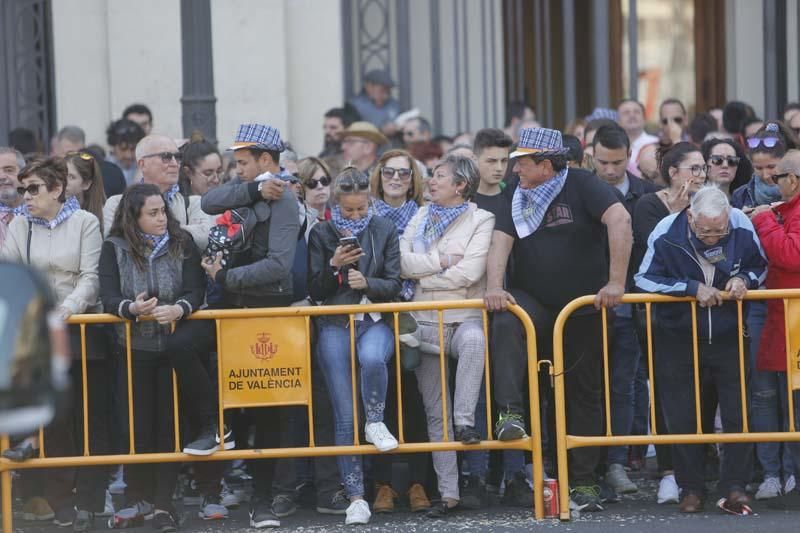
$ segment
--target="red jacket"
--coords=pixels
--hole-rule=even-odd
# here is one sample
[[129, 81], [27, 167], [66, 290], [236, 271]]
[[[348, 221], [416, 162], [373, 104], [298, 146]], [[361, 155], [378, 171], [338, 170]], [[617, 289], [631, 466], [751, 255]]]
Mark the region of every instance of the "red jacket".
[[[772, 211], [767, 211], [756, 216], [752, 221], [768, 259], [769, 263], [766, 284], [767, 289], [777, 289], [800, 288], [800, 193], [790, 201], [774, 208], [782, 219], [782, 224]], [[768, 300], [767, 305], [767, 317], [762, 332], [756, 366], [759, 370], [778, 371], [786, 372], [786, 354], [784, 309], [783, 300]]]

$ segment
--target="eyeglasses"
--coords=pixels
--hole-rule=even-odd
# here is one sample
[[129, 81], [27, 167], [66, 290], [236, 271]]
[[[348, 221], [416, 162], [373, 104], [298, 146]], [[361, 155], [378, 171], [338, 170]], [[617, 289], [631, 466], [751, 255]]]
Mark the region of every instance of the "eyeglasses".
[[661, 123], [662, 125], [666, 125], [671, 121], [675, 122], [676, 124], [681, 125], [683, 122], [683, 117], [666, 117], [661, 119]]
[[692, 177], [699, 177], [704, 174], [706, 174], [708, 170], [708, 165], [692, 165], [690, 166], [680, 166], [676, 168], [681, 169], [686, 169], [690, 170]]
[[755, 149], [761, 144], [767, 148], [772, 148], [776, 146], [779, 141], [779, 137], [769, 137], [761, 138], [751, 137], [747, 139], [747, 144], [750, 149]]
[[311, 178], [305, 183], [305, 187], [311, 190], [316, 189], [319, 184], [323, 187], [329, 186], [332, 180], [329, 176], [323, 176], [319, 179]]
[[788, 176], [794, 174], [790, 172], [786, 172], [786, 173], [777, 174], [772, 176], [772, 181], [776, 183], [781, 179], [788, 177]]
[[354, 190], [361, 191], [369, 189], [369, 183], [366, 176], [359, 172], [359, 176], [355, 177], [351, 175], [347, 175], [337, 178], [336, 187], [343, 192], [353, 192]]
[[26, 186], [17, 187], [17, 192], [19, 196], [24, 196], [25, 193], [27, 193], [31, 196], [38, 196], [41, 187], [46, 186], [46, 183], [37, 183]]
[[412, 172], [410, 168], [401, 168], [397, 169], [392, 167], [387, 167], [385, 166], [381, 168], [381, 175], [384, 179], [391, 180], [396, 174], [401, 181], [407, 181], [411, 176], [411, 172]]
[[173, 158], [174, 158], [177, 163], [180, 163], [182, 159], [182, 154], [179, 152], [160, 152], [162, 153], [151, 154], [143, 156], [142, 159], [157, 157], [161, 158], [162, 163], [169, 164]]
[[366, 139], [355, 137], [347, 137], [349, 138], [345, 138], [342, 142], [343, 146], [345, 144], [362, 143], [366, 143], [371, 142]]
[[733, 167], [737, 167], [741, 159], [737, 156], [727, 156], [713, 155], [709, 157], [710, 163], [715, 166], [722, 166], [723, 162], [727, 162], [728, 166]]
[[696, 237], [701, 238], [710, 238], [719, 237], [719, 238], [727, 236], [731, 232], [728, 226], [724, 231], [716, 230], [708, 230], [697, 228], [696, 225], [693, 229]]

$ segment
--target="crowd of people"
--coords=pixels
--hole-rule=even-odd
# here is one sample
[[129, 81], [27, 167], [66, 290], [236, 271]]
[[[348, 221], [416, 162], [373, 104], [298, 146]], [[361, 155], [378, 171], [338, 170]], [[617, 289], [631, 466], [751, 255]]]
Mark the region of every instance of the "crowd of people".
[[[705, 432], [742, 430], [737, 303], [751, 289], [797, 287], [800, 173], [799, 104], [788, 105], [782, 120], [761, 121], [745, 103], [736, 102], [689, 117], [683, 102], [669, 98], [660, 105], [657, 131], [647, 132], [643, 105], [626, 99], [614, 109], [597, 109], [562, 132], [540, 126], [528, 105], [511, 104], [505, 127], [434, 137], [430, 122], [415, 112], [402, 117], [386, 72], [370, 72], [360, 95], [323, 116], [324, 146], [317, 156], [299, 157], [271, 125], [242, 123], [231, 146], [222, 151], [197, 135], [180, 141], [163, 134], [146, 105], [133, 104], [107, 128], [107, 149], [87, 144], [82, 129], [67, 125], [52, 139], [50, 155], [40, 154], [18, 129], [0, 153], [0, 258], [40, 268], [53, 288], [61, 317], [105, 311], [131, 321], [134, 439], [129, 437], [124, 326], [92, 325], [86, 329], [89, 441], [91, 454], [167, 452], [174, 449], [172, 371], [177, 375], [183, 452], [203, 456], [225, 449], [307, 446], [306, 411], [291, 406], [227, 411], [223, 429], [217, 419], [216, 332], [212, 322], [185, 319], [198, 310], [483, 299], [492, 319], [485, 331], [480, 308], [444, 311], [441, 336], [435, 310], [402, 314], [396, 354], [393, 324], [376, 312], [347, 316], [324, 316], [314, 320], [312, 370], [315, 444], [353, 445], [356, 428], [381, 453], [398, 448], [396, 366], [403, 372], [403, 426], [407, 442], [442, 441], [446, 436], [470, 446], [487, 439], [511, 441], [541, 432], [546, 474], [552, 474], [555, 454], [553, 404], [549, 380], [541, 379], [543, 427], [530, 428], [525, 330], [507, 306], [520, 305], [536, 323], [538, 355], [550, 359], [555, 317], [574, 298], [592, 293], [595, 305], [569, 317], [563, 337], [568, 433], [601, 436], [608, 416], [614, 435], [647, 434], [650, 422], [660, 434]], [[179, 522], [173, 501], [177, 493], [195, 492], [203, 520], [223, 519], [241, 501], [229, 486], [233, 471], [252, 480], [250, 526], [275, 528], [298, 508], [301, 493], [310, 493], [318, 512], [345, 515], [346, 524], [368, 524], [372, 512], [393, 512], [398, 500], [392, 462], [409, 462], [409, 508], [445, 520], [460, 508], [482, 509], [496, 490], [506, 505], [531, 506], [530, 456], [516, 450], [477, 451], [269, 460], [148, 465], [24, 471], [17, 484], [24, 517], [88, 532], [103, 514], [114, 528], [137, 525], [147, 518], [158, 531], [175, 531]], [[677, 503], [681, 512], [698, 512], [707, 500], [706, 477], [719, 479], [720, 506], [733, 513], [747, 513], [751, 493], [763, 500], [794, 490], [800, 450], [792, 443], [656, 446], [660, 503]], [[784, 431], [789, 426], [783, 304], [745, 302], [747, 404], [751, 431]], [[624, 494], [638, 491], [628, 472], [643, 468], [640, 447], [578, 448], [570, 452], [570, 508], [598, 512]], [[38, 455], [73, 456], [83, 450], [81, 333], [71, 326], [73, 404], [43, 434], [21, 438], [3, 455], [18, 462]], [[647, 328], [644, 309], [620, 302], [624, 293], [637, 291], [696, 297], [699, 375], [695, 377], [690, 303], [659, 304], [652, 308], [655, 420], [649, 421]], [[603, 412], [603, 307], [609, 310], [611, 412]], [[350, 338], [356, 341], [358, 395], [352, 393]], [[484, 354], [488, 346], [492, 397], [486, 398]], [[695, 418], [694, 379], [699, 380], [701, 421]], [[124, 504], [114, 509], [108, 493], [122, 488]], [[490, 403], [495, 435], [487, 435], [486, 402]], [[442, 381], [439, 351], [448, 356]]]

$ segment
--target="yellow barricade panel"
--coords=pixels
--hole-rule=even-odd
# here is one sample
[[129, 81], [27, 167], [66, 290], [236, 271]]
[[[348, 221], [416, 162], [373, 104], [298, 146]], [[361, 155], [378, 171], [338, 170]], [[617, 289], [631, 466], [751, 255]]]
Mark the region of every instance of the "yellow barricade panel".
[[222, 401], [225, 408], [238, 407], [295, 404], [307, 404], [310, 397], [310, 374], [307, 365], [308, 342], [304, 317], [283, 317], [279, 318], [261, 318], [227, 319], [221, 321], [219, 345], [221, 351], [219, 359], [222, 365]]
[[794, 299], [789, 299], [787, 307], [787, 321], [789, 346], [788, 347], [791, 365], [787, 370], [791, 378], [792, 389], [796, 390], [800, 390], [800, 300]]

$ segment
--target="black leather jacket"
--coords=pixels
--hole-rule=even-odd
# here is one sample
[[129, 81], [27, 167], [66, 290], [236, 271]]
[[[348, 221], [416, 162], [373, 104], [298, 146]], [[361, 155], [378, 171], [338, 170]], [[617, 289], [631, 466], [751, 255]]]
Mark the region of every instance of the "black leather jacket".
[[[364, 290], [351, 289], [345, 280], [341, 285], [330, 263], [341, 236], [330, 221], [314, 225], [309, 236], [309, 268], [308, 289], [312, 300], [322, 301], [323, 305], [347, 305], [358, 304], [364, 294], [374, 303], [394, 301], [401, 289], [399, 241], [395, 225], [389, 220], [375, 216], [359, 237], [359, 243], [365, 255], [360, 259], [356, 268], [366, 277], [368, 288]], [[347, 316], [328, 316], [325, 320], [342, 325], [347, 323]]]

